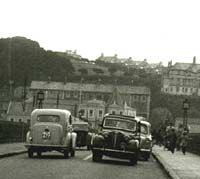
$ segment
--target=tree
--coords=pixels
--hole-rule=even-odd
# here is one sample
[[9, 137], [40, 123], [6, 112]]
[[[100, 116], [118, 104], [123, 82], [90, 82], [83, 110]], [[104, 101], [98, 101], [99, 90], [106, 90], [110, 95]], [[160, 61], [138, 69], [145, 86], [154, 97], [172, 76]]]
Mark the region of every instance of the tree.
[[169, 123], [174, 123], [174, 120], [172, 115], [170, 111], [166, 108], [157, 107], [159, 108], [154, 108], [152, 111], [150, 118], [150, 121], [152, 125], [152, 128], [157, 130], [158, 129], [162, 126], [163, 127], [169, 125]]

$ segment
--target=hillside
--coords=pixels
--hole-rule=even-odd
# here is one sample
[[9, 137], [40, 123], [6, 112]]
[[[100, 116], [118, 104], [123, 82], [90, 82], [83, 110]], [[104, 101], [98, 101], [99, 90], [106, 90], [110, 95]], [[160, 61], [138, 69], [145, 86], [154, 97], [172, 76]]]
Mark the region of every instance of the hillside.
[[0, 85], [8, 84], [9, 79], [10, 80], [14, 81], [15, 87], [23, 84], [26, 78], [29, 84], [32, 80], [46, 79], [51, 75], [52, 80], [59, 81], [63, 81], [65, 77], [72, 72], [73, 72], [73, 68], [71, 64], [69, 59], [62, 57], [51, 51], [47, 51], [40, 47], [39, 43], [28, 39], [24, 37], [15, 37], [9, 38], [0, 39], [0, 80]]

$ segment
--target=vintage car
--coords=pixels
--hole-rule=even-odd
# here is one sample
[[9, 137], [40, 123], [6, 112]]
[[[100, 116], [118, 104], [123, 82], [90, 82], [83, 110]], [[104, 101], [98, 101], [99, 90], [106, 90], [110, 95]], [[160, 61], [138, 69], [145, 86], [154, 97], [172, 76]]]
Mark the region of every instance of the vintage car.
[[54, 109], [35, 109], [31, 114], [31, 118], [30, 131], [27, 132], [25, 146], [28, 150], [28, 155], [31, 159], [33, 156], [34, 152], [36, 152], [38, 156], [41, 156], [42, 152], [52, 151], [54, 150], [63, 153], [65, 158], [68, 158], [70, 152], [70, 156], [73, 157], [75, 156], [76, 138], [76, 133], [72, 132], [72, 119], [71, 114], [68, 110]]
[[106, 114], [103, 119], [99, 132], [93, 137], [91, 142], [92, 144], [93, 161], [96, 162], [101, 161], [103, 155], [105, 155], [111, 157], [124, 159], [128, 159], [132, 165], [137, 164], [139, 151], [139, 126], [140, 120], [136, 120], [134, 117], [128, 116], [110, 114]]
[[87, 122], [81, 121], [77, 121], [72, 124], [73, 128], [73, 133], [74, 131], [77, 135], [76, 146], [78, 147], [82, 147], [87, 146], [87, 149], [90, 150], [91, 148], [91, 141], [92, 133], [89, 132], [89, 124]]
[[140, 136], [140, 154], [144, 160], [148, 160], [152, 151], [152, 141], [151, 128], [151, 124], [149, 122], [145, 121], [141, 121], [140, 126], [140, 133], [141, 131]]

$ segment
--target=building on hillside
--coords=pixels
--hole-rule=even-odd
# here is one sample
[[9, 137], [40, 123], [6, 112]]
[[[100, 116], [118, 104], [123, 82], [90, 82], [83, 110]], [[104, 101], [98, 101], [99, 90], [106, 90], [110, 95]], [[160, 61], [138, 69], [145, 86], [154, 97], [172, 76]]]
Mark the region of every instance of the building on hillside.
[[128, 69], [128, 70], [132, 68], [135, 69], [140, 69], [144, 70], [148, 73], [152, 73], [161, 74], [162, 70], [163, 70], [163, 66], [162, 62], [156, 63], [148, 63], [146, 59], [140, 61], [138, 60], [133, 60], [132, 57], [126, 58], [118, 58], [117, 54], [116, 54], [113, 56], [104, 56], [103, 52], [100, 57], [97, 58], [97, 60], [100, 60], [109, 63], [116, 63], [121, 64], [127, 67]]
[[166, 93], [174, 95], [193, 95], [200, 96], [200, 64], [196, 64], [196, 57], [193, 58], [193, 63], [175, 63], [173, 66], [171, 61], [170, 63], [169, 61], [168, 68], [164, 74], [163, 73], [162, 86], [161, 92]]
[[[147, 119], [149, 118], [150, 102], [150, 89], [146, 87], [142, 87], [123, 85], [105, 85], [98, 83], [99, 84], [77, 83], [73, 83], [69, 82], [65, 83], [61, 82], [45, 81], [32, 81], [30, 88], [33, 98], [32, 102], [37, 100], [34, 100], [36, 96], [39, 91], [43, 91], [45, 96], [44, 98], [43, 105], [44, 108], [50, 107], [54, 108], [58, 108], [69, 109], [75, 117], [78, 115], [78, 105], [86, 103], [91, 100], [99, 100], [104, 101], [106, 105], [114, 103], [114, 99], [117, 105], [124, 106], [126, 101], [127, 106], [135, 109], [138, 115], [146, 117]], [[37, 105], [35, 104], [28, 104], [33, 106], [33, 108]]]

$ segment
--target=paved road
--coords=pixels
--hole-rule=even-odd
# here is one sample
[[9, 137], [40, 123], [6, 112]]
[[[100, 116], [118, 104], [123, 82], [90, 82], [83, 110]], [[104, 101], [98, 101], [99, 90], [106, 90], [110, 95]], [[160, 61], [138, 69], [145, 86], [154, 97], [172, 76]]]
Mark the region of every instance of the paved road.
[[48, 153], [44, 153], [41, 158], [34, 157], [33, 159], [29, 159], [26, 154], [22, 154], [17, 156], [9, 157], [0, 159], [0, 179], [45, 179], [43, 178], [52, 179], [118, 179], [116, 178], [125, 179], [153, 179], [157, 178], [162, 179], [168, 179], [168, 177], [162, 170], [152, 157], [148, 162], [143, 161], [139, 161], [137, 166], [130, 166], [127, 160], [118, 160], [104, 157], [102, 163], [96, 163], [92, 162], [91, 155], [91, 151], [81, 150], [77, 150], [75, 158], [63, 159], [63, 155], [59, 153], [55, 152]]

